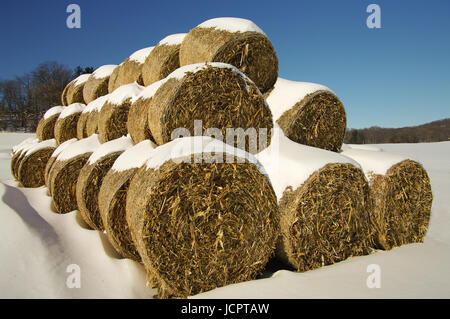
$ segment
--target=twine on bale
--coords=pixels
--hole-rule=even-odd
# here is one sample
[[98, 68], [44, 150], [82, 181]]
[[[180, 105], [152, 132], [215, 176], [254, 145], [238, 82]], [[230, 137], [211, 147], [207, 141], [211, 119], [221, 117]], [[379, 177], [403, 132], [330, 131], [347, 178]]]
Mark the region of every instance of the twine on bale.
[[133, 145], [131, 138], [126, 136], [104, 143], [89, 157], [88, 161], [81, 170], [78, 179], [76, 187], [76, 195], [78, 208], [84, 221], [93, 229], [100, 230], [104, 230], [104, 228], [99, 210], [99, 191], [103, 181], [103, 179], [118, 157], [127, 149]]
[[54, 138], [54, 127], [57, 120], [60, 114], [64, 108], [63, 106], [55, 106], [46, 111], [43, 117], [39, 122], [36, 130], [36, 134], [40, 142], [41, 141], [42, 141]]
[[[226, 285], [253, 279], [264, 267], [274, 250], [278, 233], [278, 211], [275, 194], [259, 163], [249, 154], [213, 139], [205, 137], [185, 137], [156, 148], [145, 165], [141, 167], [131, 181], [127, 196], [126, 215], [133, 239], [148, 273], [148, 277], [159, 290], [159, 298], [185, 297]], [[224, 162], [225, 156], [230, 161]]]
[[304, 82], [296, 82], [278, 78], [274, 88], [265, 95], [268, 104], [272, 112], [274, 121], [283, 129], [285, 135], [290, 139], [298, 143], [337, 152], [340, 150], [344, 139], [346, 128], [346, 113], [343, 104], [335, 94], [328, 88], [319, 84]]
[[370, 225], [372, 230], [371, 243], [374, 248], [386, 250], [406, 244], [423, 242], [429, 225], [433, 198], [430, 179], [424, 167], [419, 163], [408, 158], [401, 156], [380, 151], [374, 151], [345, 147], [341, 153], [355, 160], [361, 165], [370, 181], [370, 190], [372, 205], [370, 212]]
[[85, 105], [81, 103], [74, 103], [64, 108], [64, 109], [59, 115], [54, 127], [54, 136], [56, 140], [58, 145], [72, 138], [77, 138], [77, 131], [78, 121], [80, 116], [82, 112], [85, 107]]
[[137, 261], [141, 260], [133, 241], [131, 235], [126, 219], [126, 199], [130, 182], [136, 172], [148, 159], [151, 153], [154, 148], [154, 144], [149, 140], [145, 140], [127, 150], [119, 156], [104, 178], [101, 185], [98, 197], [99, 210], [108, 240], [120, 255]]
[[106, 102], [109, 95], [105, 95], [96, 99], [88, 104], [83, 110], [78, 120], [77, 125], [77, 138], [80, 139], [88, 137], [93, 134], [98, 134], [98, 114], [101, 109]]
[[83, 97], [86, 104], [88, 104], [93, 101], [102, 96], [108, 94], [108, 87], [110, 76], [117, 66], [118, 65], [103, 65], [95, 70], [89, 77], [83, 88]]
[[271, 89], [277, 80], [278, 72], [278, 60], [272, 44], [263, 31], [250, 20], [235, 18], [216, 18], [204, 22], [191, 30], [186, 36], [182, 42], [179, 55], [181, 66], [202, 62], [221, 62], [233, 65], [239, 69], [250, 78], [251, 78], [263, 93]]
[[76, 103], [80, 103], [87, 104], [84, 100], [83, 92], [84, 86], [88, 79], [90, 75], [91, 74], [82, 74], [76, 78], [68, 88], [66, 94], [66, 99], [67, 105], [73, 104]]
[[356, 162], [346, 157], [336, 153], [298, 144], [293, 142], [283, 135], [281, 129], [277, 127], [271, 145], [257, 156], [266, 169], [278, 199], [281, 218], [280, 225], [281, 233], [277, 249], [277, 256], [282, 260], [301, 272], [336, 263], [352, 256], [363, 255], [369, 253], [369, 218], [367, 208], [369, 201], [369, 187], [364, 175]]

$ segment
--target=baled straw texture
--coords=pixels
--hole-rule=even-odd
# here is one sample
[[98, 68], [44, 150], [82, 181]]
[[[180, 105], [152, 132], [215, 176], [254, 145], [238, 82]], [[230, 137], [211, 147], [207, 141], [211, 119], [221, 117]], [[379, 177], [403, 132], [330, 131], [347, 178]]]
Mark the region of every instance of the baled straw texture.
[[346, 127], [346, 113], [343, 104], [335, 94], [328, 88], [322, 85], [312, 83], [291, 81], [280, 78], [278, 78], [274, 88], [267, 97], [267, 102], [272, 112], [274, 120], [283, 130], [286, 136], [297, 143], [320, 148], [336, 152], [340, 150], [344, 139]]
[[369, 247], [368, 238], [370, 233], [367, 206], [369, 202], [369, 188], [366, 178], [357, 163], [344, 156], [331, 152], [298, 144], [291, 141], [282, 134], [274, 133], [272, 145], [257, 156], [266, 169], [278, 197], [281, 219], [280, 223], [281, 233], [277, 249], [277, 256], [282, 260], [301, 272], [342, 261], [352, 256], [369, 254]]
[[183, 41], [179, 53], [181, 66], [202, 62], [221, 62], [234, 65], [255, 82], [255, 83], [263, 93], [271, 89], [277, 80], [278, 72], [278, 61], [277, 56], [272, 44], [265, 34], [251, 21], [242, 19], [224, 18], [219, 18], [206, 21], [193, 29], [189, 32]]
[[98, 134], [98, 114], [101, 109], [106, 102], [108, 95], [104, 95], [96, 99], [88, 104], [83, 110], [78, 120], [77, 125], [77, 138], [80, 139], [88, 137], [93, 134]]
[[75, 103], [66, 107], [60, 114], [55, 124], [54, 129], [54, 135], [58, 145], [72, 138], [77, 138], [77, 131], [78, 121], [83, 110], [85, 105], [81, 103]]
[[381, 152], [346, 148], [341, 154], [354, 159], [361, 165], [370, 180], [370, 190], [372, 202], [372, 208], [370, 212], [370, 225], [372, 229], [371, 243], [374, 248], [388, 250], [406, 244], [423, 242], [429, 225], [433, 196], [429, 177], [423, 166], [417, 162], [402, 156]]
[[141, 259], [132, 239], [131, 234], [126, 219], [126, 199], [131, 179], [142, 165], [147, 161], [154, 147], [151, 141], [145, 140], [127, 150], [119, 156], [104, 178], [101, 185], [98, 198], [99, 200], [99, 208], [106, 234], [108, 239], [112, 245], [121, 256], [135, 260], [140, 261]]
[[64, 108], [63, 106], [56, 106], [51, 108], [45, 113], [43, 117], [39, 122], [36, 130], [36, 134], [40, 142], [41, 141], [55, 138], [54, 137], [54, 127], [57, 120], [60, 114]]
[[142, 49], [135, 52], [128, 58], [117, 67], [111, 75], [108, 86], [108, 93], [111, 93], [118, 88], [124, 85], [129, 84], [135, 82], [140, 85], [143, 85], [142, 72], [142, 67], [146, 59], [154, 47], [148, 47], [143, 49]]
[[[248, 147], [241, 145], [233, 138], [229, 143], [254, 153], [267, 146], [261, 140], [260, 130], [267, 130], [267, 143], [270, 143], [270, 133], [272, 126], [272, 115], [259, 90], [250, 79], [233, 66], [221, 63], [208, 63], [191, 65], [179, 68], [166, 78], [154, 95], [150, 104], [148, 116], [150, 131], [157, 144], [161, 145], [172, 140], [176, 129], [189, 130], [191, 135], [204, 134], [203, 130], [216, 128], [222, 136], [214, 136], [222, 140], [226, 140], [228, 129], [240, 128], [246, 132], [254, 130], [253, 137], [248, 137]], [[196, 119], [202, 123], [201, 132], [195, 132], [194, 127]]]
[[96, 69], [89, 77], [83, 88], [83, 97], [86, 104], [88, 104], [98, 98], [107, 94], [108, 94], [108, 87], [110, 76], [117, 66], [118, 65], [105, 65]]
[[154, 48], [146, 59], [144, 64], [142, 67], [142, 77], [144, 86], [148, 86], [166, 77], [175, 70], [180, 67], [179, 58], [179, 52], [181, 44], [186, 34], [182, 33], [183, 34], [174, 34], [167, 37], [160, 41]]
[[49, 179], [49, 183], [51, 188], [52, 202], [57, 213], [62, 214], [68, 213], [77, 209], [76, 193], [76, 189], [79, 173], [88, 160], [91, 154], [101, 145], [97, 135], [93, 135], [89, 137], [73, 143], [59, 154], [50, 172]]
[[74, 79], [73, 81], [69, 82], [64, 89], [61, 95], [61, 102], [63, 106], [66, 106], [70, 104], [67, 101], [67, 93], [71, 90], [74, 83]]
[[[274, 250], [278, 233], [278, 212], [275, 195], [267, 178], [260, 170], [260, 166], [246, 157], [231, 156], [235, 163], [218, 163], [214, 161], [223, 156], [224, 144], [220, 142], [219, 147], [214, 149], [215, 156], [211, 158], [211, 153], [199, 153], [177, 157], [167, 157], [181, 143], [186, 143], [189, 148], [194, 138], [181, 138], [155, 149], [147, 163], [141, 167], [133, 178], [128, 191], [126, 211], [129, 226], [138, 251], [148, 272], [148, 277], [159, 289], [159, 298], [185, 297], [226, 285], [253, 279], [264, 267]], [[227, 151], [232, 153], [238, 150], [229, 147]], [[200, 162], [198, 154], [203, 154]]]
[[70, 85], [67, 91], [66, 96], [67, 105], [69, 105], [75, 103], [80, 103], [87, 104], [84, 100], [83, 93], [84, 86], [88, 79], [90, 75], [91, 74], [82, 74], [74, 80], [72, 85]]
[[18, 180], [24, 187], [33, 188], [43, 186], [45, 182], [44, 178], [45, 168], [48, 161], [56, 147], [56, 142], [54, 138], [49, 140], [43, 141], [38, 143], [24, 152], [23, 157], [20, 162], [17, 174]]
[[84, 221], [93, 229], [100, 230], [104, 230], [104, 228], [99, 210], [99, 192], [103, 179], [116, 160], [122, 152], [133, 145], [130, 137], [123, 137], [118, 139], [110, 141], [101, 145], [95, 152], [93, 152], [88, 161], [81, 170], [78, 179], [76, 189], [76, 195], [78, 208]]
[[99, 112], [98, 117], [98, 130], [99, 138], [103, 143], [120, 137], [128, 134], [127, 126], [128, 116], [132, 99], [142, 91], [145, 88], [135, 83], [131, 83], [120, 87], [112, 93], [108, 95], [108, 97], [105, 103]]
[[50, 178], [51, 171], [56, 160], [59, 154], [71, 144], [78, 140], [76, 138], [72, 138], [56, 147], [56, 148], [51, 155], [51, 156], [47, 162], [44, 172], [44, 177], [45, 185], [47, 188], [48, 194], [51, 195]]
[[17, 145], [13, 147], [11, 151], [11, 155], [12, 155], [10, 168], [11, 170], [11, 174], [17, 181], [18, 177], [17, 172], [20, 166], [20, 161], [23, 157], [24, 154], [22, 154], [23, 151], [28, 148], [39, 143], [39, 139], [32, 137], [26, 139]]

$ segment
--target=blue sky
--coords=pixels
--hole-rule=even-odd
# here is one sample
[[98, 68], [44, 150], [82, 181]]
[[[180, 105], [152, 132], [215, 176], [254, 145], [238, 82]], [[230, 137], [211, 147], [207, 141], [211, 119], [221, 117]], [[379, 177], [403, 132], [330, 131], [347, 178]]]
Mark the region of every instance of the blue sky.
[[[0, 79], [7, 79], [29, 72], [41, 62], [55, 60], [72, 68], [78, 65], [97, 67], [104, 64], [118, 64], [137, 49], [153, 45], [167, 35], [187, 31], [207, 19], [224, 16], [247, 18], [259, 25], [270, 38], [277, 52], [279, 60], [279, 76], [292, 80], [321, 83], [335, 91], [344, 103], [347, 113], [348, 127], [357, 128], [373, 126], [394, 127], [409, 126], [450, 117], [450, 0], [415, 1], [411, 0], [379, 0], [253, 1], [248, 0], [210, 1], [88, 0], [39, 0], [1, 0], [0, 5], [0, 37], [2, 45], [0, 52]], [[81, 29], [67, 29], [66, 24], [66, 8], [71, 2], [81, 6]], [[366, 25], [367, 14], [366, 9], [373, 2], [381, 7], [381, 29], [369, 29]]]

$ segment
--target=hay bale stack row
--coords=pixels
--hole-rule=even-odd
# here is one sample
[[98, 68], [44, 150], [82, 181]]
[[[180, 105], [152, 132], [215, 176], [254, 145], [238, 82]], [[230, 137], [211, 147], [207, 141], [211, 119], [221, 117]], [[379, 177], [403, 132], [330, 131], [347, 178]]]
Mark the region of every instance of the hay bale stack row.
[[88, 104], [98, 98], [107, 94], [108, 94], [108, 86], [110, 77], [113, 72], [118, 66], [116, 65], [103, 65], [95, 70], [89, 77], [85, 84], [83, 89], [83, 93], [84, 103]]
[[54, 106], [47, 110], [42, 118], [39, 122], [36, 131], [37, 138], [42, 141], [54, 138], [54, 128], [57, 120], [60, 114], [64, 110], [64, 106]]
[[372, 231], [371, 242], [374, 248], [387, 250], [406, 244], [422, 242], [429, 226], [432, 203], [433, 199], [430, 180], [426, 171], [421, 164], [406, 157], [379, 151], [374, 151], [345, 147], [341, 154], [353, 159], [361, 165], [369, 180], [372, 203], [370, 211], [370, 218]]
[[79, 103], [74, 103], [64, 108], [59, 115], [54, 127], [54, 136], [56, 140], [58, 145], [72, 138], [77, 138], [77, 131], [78, 121], [82, 112], [85, 107], [85, 104]]

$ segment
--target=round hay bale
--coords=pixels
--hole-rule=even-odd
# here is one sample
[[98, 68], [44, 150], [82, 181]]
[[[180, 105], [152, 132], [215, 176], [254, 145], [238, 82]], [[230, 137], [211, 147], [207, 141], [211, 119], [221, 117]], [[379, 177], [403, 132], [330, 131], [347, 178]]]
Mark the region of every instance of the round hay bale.
[[274, 121], [283, 129], [285, 135], [290, 139], [298, 143], [336, 152], [340, 150], [344, 139], [346, 128], [346, 113], [343, 104], [335, 94], [328, 88], [322, 85], [313, 83], [291, 81], [279, 78], [276, 83], [274, 88], [267, 97], [267, 102], [272, 112]]
[[328, 151], [303, 145], [293, 142], [283, 135], [281, 129], [277, 128], [274, 133], [271, 145], [257, 156], [267, 171], [278, 199], [281, 218], [280, 223], [281, 234], [277, 249], [277, 256], [282, 260], [301, 272], [336, 263], [352, 256], [368, 254], [370, 250], [368, 240], [370, 232], [368, 211], [369, 195], [369, 188], [366, 178], [357, 163], [347, 157]]
[[61, 95], [61, 102], [63, 106], [66, 106], [70, 104], [67, 101], [67, 94], [72, 87], [73, 86], [74, 80], [73, 80], [67, 84], [64, 89]]
[[18, 181], [25, 187], [32, 188], [43, 186], [45, 182], [44, 176], [45, 170], [46, 165], [48, 161], [56, 147], [56, 139], [50, 139], [38, 143], [33, 146], [29, 148], [24, 152], [22, 160], [20, 162], [19, 168], [17, 173], [18, 177]]
[[127, 125], [128, 115], [131, 104], [132, 98], [140, 94], [144, 87], [139, 85], [136, 83], [131, 83], [122, 86], [115, 90], [113, 93], [109, 94], [105, 103], [98, 114], [98, 131], [99, 137], [102, 143], [124, 136], [128, 134]]
[[51, 190], [50, 183], [50, 177], [53, 166], [59, 154], [66, 149], [66, 148], [77, 140], [76, 138], [71, 138], [73, 139], [68, 140], [56, 147], [56, 148], [47, 162], [44, 173], [44, 179], [46, 188], [47, 186], [48, 194], [51, 195], [50, 188]]
[[36, 137], [31, 137], [26, 139], [17, 145], [12, 148], [11, 153], [12, 156], [11, 161], [11, 174], [14, 178], [14, 179], [18, 180], [18, 170], [20, 166], [20, 162], [23, 157], [23, 156], [22, 152], [28, 148], [33, 146], [40, 142], [39, 141]]
[[136, 144], [140, 142], [148, 139], [155, 143], [156, 143], [151, 133], [149, 126], [148, 116], [149, 108], [151, 101], [154, 95], [159, 88], [164, 82], [164, 80], [161, 80], [154, 83], [143, 89], [140, 94], [132, 98], [131, 102], [131, 106], [129, 110], [127, 122], [127, 128], [128, 132], [133, 140]]
[[[149, 125], [152, 135], [158, 145], [165, 144], [178, 136], [173, 136], [180, 129], [189, 131], [191, 135], [204, 135], [203, 128], [210, 129], [218, 129], [214, 134], [216, 139], [225, 140], [230, 144], [254, 153], [267, 146], [261, 139], [261, 131], [266, 132], [265, 136], [268, 144], [270, 141], [271, 129], [273, 125], [271, 112], [259, 90], [251, 80], [236, 68], [228, 64], [214, 62], [189, 65], [178, 69], [168, 76], [153, 96], [149, 109], [148, 117]], [[235, 128], [239, 128], [244, 132], [250, 132], [246, 138], [243, 133], [240, 139], [228, 132], [238, 132]], [[200, 133], [195, 127], [196, 122], [201, 122]]]
[[142, 72], [142, 67], [146, 59], [154, 47], [149, 47], [142, 49], [135, 52], [128, 58], [117, 67], [112, 74], [109, 81], [108, 88], [108, 92], [111, 93], [118, 88], [124, 85], [129, 84], [135, 82], [138, 84], [143, 85]]
[[157, 148], [152, 152], [148, 161], [138, 171], [131, 181], [127, 196], [126, 215], [133, 239], [150, 278], [159, 289], [159, 298], [185, 297], [226, 285], [253, 279], [262, 270], [273, 253], [278, 235], [278, 211], [275, 194], [259, 163], [249, 154], [213, 139], [205, 137], [185, 137], [173, 141]]
[[118, 157], [127, 149], [133, 146], [131, 138], [123, 136], [123, 137], [104, 143], [95, 151], [92, 154], [85, 165], [81, 170], [78, 179], [76, 189], [76, 195], [78, 208], [82, 217], [89, 226], [93, 229], [104, 231], [104, 228], [99, 210], [98, 195], [103, 179]]
[[74, 78], [73, 83], [68, 89], [66, 95], [66, 100], [68, 105], [75, 103], [80, 103], [87, 104], [84, 100], [83, 93], [84, 86], [91, 74], [82, 74], [75, 79]]
[[221, 62], [233, 65], [239, 69], [250, 78], [251, 78], [263, 93], [272, 88], [277, 79], [278, 73], [278, 61], [276, 53], [270, 41], [261, 29], [251, 21], [237, 18], [216, 18], [204, 22], [193, 29], [189, 32], [182, 42], [179, 55], [181, 66], [202, 62]]
[[93, 134], [98, 133], [98, 114], [101, 109], [105, 103], [109, 95], [105, 95], [96, 99], [88, 104], [83, 110], [78, 120], [77, 125], [77, 138], [80, 139], [85, 138]]
[[49, 184], [51, 188], [50, 192], [52, 196], [53, 205], [57, 213], [62, 214], [68, 213], [78, 208], [76, 197], [76, 189], [79, 173], [88, 160], [91, 154], [101, 145], [97, 135], [95, 134], [87, 138], [75, 142], [61, 152], [58, 156], [50, 172], [49, 179]]
[[121, 256], [135, 260], [140, 261], [141, 259], [132, 239], [131, 234], [126, 219], [126, 199], [131, 179], [139, 168], [147, 161], [154, 147], [151, 141], [145, 140], [123, 152], [116, 160], [113, 165], [104, 178], [101, 185], [98, 197], [98, 204], [104, 228], [108, 239], [112, 245]]
[[83, 88], [83, 97], [86, 104], [88, 104], [93, 101], [102, 96], [108, 94], [108, 86], [110, 77], [113, 72], [118, 66], [116, 65], [105, 65], [96, 69], [89, 77]]
[[36, 134], [39, 140], [42, 141], [55, 138], [54, 137], [54, 127], [57, 120], [60, 114], [64, 108], [63, 106], [55, 106], [46, 111], [46, 112], [43, 117], [39, 122], [36, 130]]
[[359, 149], [346, 149], [340, 154], [350, 157], [360, 164], [369, 179], [372, 203], [370, 214], [372, 233], [371, 242], [374, 248], [388, 250], [406, 244], [423, 242], [429, 225], [433, 198], [430, 180], [426, 171], [420, 163], [405, 157], [384, 152]]
[[180, 47], [183, 40], [187, 33], [180, 33], [167, 36], [158, 43], [150, 53], [142, 67], [142, 77], [144, 86], [147, 86], [164, 78], [180, 67], [179, 56]]
[[59, 145], [64, 142], [72, 138], [77, 138], [77, 133], [78, 121], [82, 112], [85, 107], [85, 105], [81, 103], [74, 103], [64, 108], [64, 109], [59, 115], [54, 127], [54, 136], [58, 144]]

